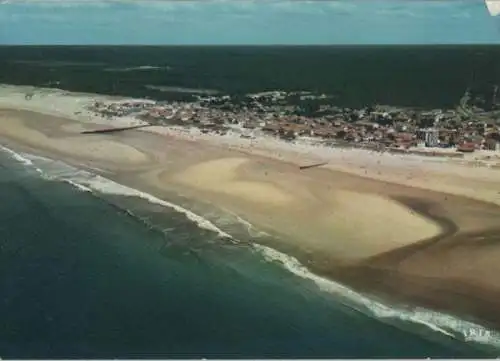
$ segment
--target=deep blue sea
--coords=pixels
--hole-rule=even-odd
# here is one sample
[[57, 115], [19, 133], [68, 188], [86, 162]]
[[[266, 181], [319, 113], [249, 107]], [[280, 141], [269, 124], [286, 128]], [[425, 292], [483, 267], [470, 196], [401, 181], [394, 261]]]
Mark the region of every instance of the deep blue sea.
[[[3, 147], [0, 151], [0, 358], [358, 358], [473, 357], [496, 356], [499, 352], [478, 343], [464, 341], [460, 334], [472, 325], [452, 317], [408, 306], [404, 308], [378, 303], [337, 284], [312, 275], [292, 258], [251, 243], [238, 243], [238, 233], [231, 239], [211, 223], [181, 208], [138, 192], [91, 173], [79, 170], [49, 159], [13, 152]], [[243, 57], [257, 49], [203, 49], [180, 49], [152, 50], [128, 49], [129, 57], [114, 54], [124, 49], [41, 48], [1, 48], [0, 53], [0, 82], [22, 85], [51, 86], [76, 91], [107, 92], [114, 82], [116, 94], [154, 97], [154, 94], [139, 94], [139, 84], [159, 84], [180, 89], [213, 89], [229, 93], [222, 83], [233, 84], [260, 77], [268, 82], [259, 88], [257, 83], [247, 84], [245, 91], [267, 90], [271, 87], [286, 88], [285, 75], [273, 79], [266, 65], [293, 59], [295, 66], [283, 62], [284, 72], [317, 63], [334, 68], [340, 66], [326, 49], [325, 59], [313, 51], [309, 56], [302, 50], [270, 48], [248, 55], [254, 62], [245, 69]], [[350, 54], [332, 49], [351, 68], [356, 59], [374, 60], [379, 53], [365, 49]], [[431, 50], [423, 49], [422, 62], [408, 63], [408, 69], [420, 69], [445, 62], [434, 60]], [[465, 80], [455, 80], [449, 64], [438, 73], [461, 86], [455, 91], [460, 97]], [[299, 71], [288, 88], [303, 88], [317, 80], [304, 78]], [[465, 49], [461, 59], [459, 50], [453, 49], [457, 64], [472, 62], [474, 50]], [[395, 103], [408, 103], [413, 93], [425, 92], [417, 87], [401, 93]], [[354, 76], [349, 97], [368, 80]], [[495, 49], [481, 49], [484, 63], [500, 51]], [[318, 82], [317, 88], [337, 83], [334, 76], [327, 81]], [[177, 71], [175, 82], [166, 66]], [[435, 102], [447, 103], [452, 98], [445, 96]], [[397, 78], [384, 83], [396, 88]], [[492, 74], [499, 66], [490, 62]], [[411, 50], [401, 49], [400, 58]], [[457, 65], [456, 75], [465, 71]], [[153, 50], [159, 53], [156, 58], [150, 56]], [[190, 51], [199, 58], [186, 56]], [[247, 239], [258, 237], [249, 232]], [[216, 65], [217, 56], [223, 65]]]

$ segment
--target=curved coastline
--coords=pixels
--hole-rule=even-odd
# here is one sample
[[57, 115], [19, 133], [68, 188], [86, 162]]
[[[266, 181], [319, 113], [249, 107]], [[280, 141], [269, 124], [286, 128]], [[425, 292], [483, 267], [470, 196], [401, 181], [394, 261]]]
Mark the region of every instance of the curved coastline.
[[[313, 281], [322, 291], [333, 294], [335, 299], [348, 307], [369, 317], [374, 318], [385, 323], [388, 322], [398, 328], [402, 327], [414, 333], [423, 332], [422, 337], [432, 337], [433, 331], [446, 335], [454, 339], [459, 339], [463, 332], [472, 327], [481, 330], [476, 334], [472, 333], [470, 340], [486, 346], [481, 348], [489, 354], [495, 351], [500, 344], [500, 335], [494, 334], [491, 340], [481, 339], [481, 332], [490, 332], [479, 325], [451, 317], [447, 313], [442, 314], [420, 308], [408, 309], [392, 305], [383, 299], [369, 298], [340, 284], [312, 273], [295, 258], [253, 241], [241, 243], [239, 237], [237, 241], [208, 220], [190, 211], [191, 205], [179, 206], [175, 204], [161, 200], [149, 194], [133, 189], [97, 175], [96, 170], [91, 168], [86, 171], [89, 178], [83, 175], [79, 169], [87, 167], [80, 164], [75, 164], [74, 173], [75, 178], [69, 173], [52, 179], [66, 182], [85, 192], [90, 192], [99, 198], [100, 193], [139, 197], [147, 200], [152, 203], [175, 209], [186, 216], [200, 227], [208, 229], [217, 233], [221, 236], [221, 241], [229, 241], [233, 245], [243, 245], [255, 250], [270, 263], [278, 263], [284, 268], [299, 277]], [[47, 158], [26, 154], [20, 155], [6, 148], [2, 147], [20, 162], [35, 168], [44, 174], [48, 170], [47, 175], [52, 178], [50, 168], [46, 170], [43, 164], [57, 162]], [[135, 219], [137, 217], [125, 209], [110, 202], [111, 206]], [[254, 226], [238, 217], [236, 223], [242, 223], [247, 229]], [[288, 254], [297, 254], [297, 249], [287, 250]], [[43, 160], [41, 165], [42, 169], [38, 169], [39, 159]], [[138, 222], [144, 223], [143, 219], [139, 217]], [[424, 326], [424, 330], [419, 330], [420, 326]], [[148, 228], [153, 225], [147, 223]], [[267, 239], [272, 236], [267, 234]], [[488, 347], [493, 345], [493, 350]]]
[[[500, 317], [492, 317], [499, 293], [491, 287], [487, 293], [484, 287], [481, 297], [471, 297], [470, 292], [453, 292], [454, 284], [471, 291], [474, 285], [468, 280], [457, 280], [449, 274], [430, 277], [414, 270], [430, 261], [428, 254], [437, 250], [444, 256], [449, 248], [452, 253], [457, 241], [464, 243], [469, 236], [499, 238], [500, 231], [492, 226], [500, 220], [500, 206], [454, 195], [446, 195], [396, 184], [387, 185], [380, 181], [323, 169], [312, 169], [296, 177], [302, 182], [324, 186], [332, 176], [342, 178], [336, 185], [340, 188], [349, 186], [362, 194], [372, 194], [376, 191], [383, 191], [385, 198], [428, 220], [433, 227], [439, 226], [438, 231], [426, 237], [412, 237], [396, 247], [395, 244], [378, 246], [367, 252], [348, 250], [342, 255], [335, 254], [335, 247], [324, 252], [323, 244], [301, 244], [298, 238], [293, 244], [271, 245], [279, 250], [284, 248], [293, 249], [299, 260], [318, 273], [353, 286], [357, 289], [404, 302], [412, 301], [422, 305], [454, 313], [470, 315], [498, 329], [500, 322]], [[216, 149], [200, 144], [187, 145], [170, 137], [166, 149], [149, 153], [145, 150], [167, 140], [165, 136], [152, 135], [135, 131], [128, 135], [120, 136], [120, 143], [128, 144], [139, 153], [147, 154], [148, 161], [135, 165], [119, 157], [101, 158], [96, 155], [90, 165], [113, 171], [121, 171], [133, 183], [161, 193], [161, 188], [184, 191], [195, 197], [205, 198], [217, 205], [226, 207], [238, 214], [249, 216], [249, 221], [258, 226], [262, 223], [257, 215], [263, 208], [256, 211], [247, 203], [238, 198], [241, 194], [236, 188], [237, 198], [222, 197], [218, 190], [202, 189], [182, 181], [202, 173], [183, 174], [181, 170], [233, 154], [228, 149]], [[31, 149], [58, 155], [65, 159], [72, 159], [78, 163], [86, 164], [85, 155], [75, 153], [70, 147], [58, 148], [45, 139], [33, 138], [26, 146]], [[293, 167], [289, 165], [280, 165], [275, 161], [252, 155], [254, 163], [267, 166], [266, 178], [272, 178], [271, 172], [275, 169], [284, 178], [290, 175]], [[48, 125], [55, 120], [44, 115], [44, 125], [36, 125], [29, 119], [34, 114], [23, 113], [19, 135], [28, 127], [41, 133], [54, 130]], [[307, 207], [293, 216], [293, 220], [308, 220], [311, 215], [305, 215], [312, 209]], [[22, 138], [2, 131], [0, 137], [22, 145]], [[143, 177], [147, 172], [157, 168], [160, 163], [165, 173], [157, 177]], [[484, 210], [484, 220], [480, 222], [474, 216], [468, 220], [470, 213]], [[165, 184], [174, 173], [180, 181], [177, 185]], [[449, 304], [450, 298], [461, 299], [458, 306]], [[418, 253], [420, 258], [408, 266], [401, 264], [415, 258]], [[302, 194], [302, 200], [313, 196], [315, 192]], [[264, 224], [264, 228], [269, 228], [280, 233], [272, 224]], [[447, 292], [448, 296], [444, 298], [437, 297], [439, 292]], [[179, 157], [190, 150], [194, 152], [188, 157]], [[58, 136], [68, 132], [60, 126]], [[71, 124], [70, 120], [60, 119], [61, 124]], [[408, 192], [414, 192], [414, 199], [404, 194]], [[287, 232], [285, 220], [280, 226]], [[167, 158], [181, 159], [172, 163]], [[310, 202], [313, 207], [318, 205], [315, 200]], [[403, 292], [413, 287], [413, 292]], [[475, 285], [476, 291], [483, 286]], [[357, 209], [364, 208], [361, 203]], [[440, 203], [445, 196], [446, 202]], [[182, 150], [174, 148], [182, 146]], [[394, 211], [394, 219], [398, 216]], [[340, 261], [340, 265], [332, 261]], [[265, 188], [259, 190], [265, 193]]]

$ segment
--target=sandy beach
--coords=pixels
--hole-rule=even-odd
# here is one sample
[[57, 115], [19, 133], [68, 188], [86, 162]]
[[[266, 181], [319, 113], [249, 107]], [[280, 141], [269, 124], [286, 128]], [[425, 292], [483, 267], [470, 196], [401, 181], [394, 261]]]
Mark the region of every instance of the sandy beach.
[[[70, 113], [55, 116], [13, 108], [2, 103], [0, 111], [0, 144], [57, 158], [73, 163], [106, 170], [133, 186], [161, 197], [171, 192], [232, 212], [263, 230], [278, 237], [272, 247], [290, 252], [316, 273], [330, 277], [362, 291], [453, 313], [468, 315], [496, 328], [500, 328], [500, 280], [496, 276], [500, 271], [500, 264], [496, 261], [500, 255], [500, 171], [486, 167], [474, 168], [451, 161], [436, 162], [390, 155], [376, 156], [358, 151], [316, 152], [312, 149], [302, 152], [264, 143], [227, 142], [193, 137], [172, 131], [136, 130], [110, 135], [80, 135], [81, 130], [98, 128], [93, 122], [74, 121]], [[327, 159], [329, 166], [301, 170], [297, 166]]]

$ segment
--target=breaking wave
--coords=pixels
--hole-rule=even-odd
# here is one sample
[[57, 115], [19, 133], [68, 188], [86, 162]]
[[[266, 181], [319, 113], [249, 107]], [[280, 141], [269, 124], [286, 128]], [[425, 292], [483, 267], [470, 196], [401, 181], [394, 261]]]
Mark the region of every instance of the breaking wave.
[[43, 173], [41, 169], [36, 167], [32, 161], [28, 158], [6, 147], [0, 145], [0, 150], [7, 154], [11, 156], [11, 158], [26, 166], [31, 168], [35, 170], [39, 173], [41, 174]]
[[399, 320], [425, 326], [432, 330], [455, 339], [460, 339], [465, 341], [488, 345], [500, 348], [500, 333], [486, 328], [477, 324], [457, 318], [453, 316], [419, 307], [415, 307], [412, 309], [405, 309], [386, 305], [382, 303], [369, 298], [347, 287], [340, 284], [313, 274], [295, 258], [284, 254], [273, 249], [262, 245], [253, 245], [257, 250], [262, 253], [267, 260], [271, 262], [276, 262], [280, 264], [285, 268], [299, 277], [313, 281], [320, 289], [337, 296], [336, 300], [365, 314], [370, 315], [381, 320]]
[[168, 71], [172, 69], [170, 66], [158, 66], [144, 65], [142, 66], [129, 67], [117, 68], [108, 68], [104, 69], [104, 71], [109, 72], [124, 72], [143, 71], [151, 71], [166, 70]]
[[182, 93], [193, 94], [214, 95], [219, 94], [219, 91], [212, 89], [205, 89], [191, 88], [171, 86], [146, 85], [145, 84], [145, 88], [152, 90], [156, 90], [162, 92], [169, 92]]
[[[368, 316], [390, 323], [401, 321], [424, 326], [429, 329], [451, 338], [500, 348], [500, 332], [488, 329], [475, 323], [459, 319], [453, 316], [417, 307], [411, 308], [393, 307], [367, 297], [343, 285], [316, 275], [311, 272], [295, 258], [268, 247], [258, 244], [250, 244], [251, 248], [268, 262], [277, 264], [297, 276], [313, 282], [319, 289], [335, 296], [335, 300]], [[36, 169], [45, 179], [60, 181], [70, 184], [80, 191], [92, 193], [98, 193], [141, 198], [151, 203], [170, 208], [185, 215], [189, 219], [200, 227], [214, 232], [224, 239], [235, 239], [208, 220], [180, 206], [158, 198], [150, 194], [131, 188], [90, 172], [77, 169], [62, 162], [34, 155], [14, 152], [13, 150], [0, 146], [0, 149], [25, 166]], [[243, 223], [249, 227], [253, 226], [240, 218]]]

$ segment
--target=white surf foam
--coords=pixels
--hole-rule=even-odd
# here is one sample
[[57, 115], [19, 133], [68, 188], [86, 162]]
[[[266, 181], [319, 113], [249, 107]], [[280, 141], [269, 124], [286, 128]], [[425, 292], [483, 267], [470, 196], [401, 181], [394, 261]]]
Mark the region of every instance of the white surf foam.
[[[49, 180], [54, 179], [61, 180], [77, 188], [82, 191], [90, 192], [93, 190], [68, 179], [64, 179], [64, 174], [74, 174], [74, 172], [79, 170], [69, 166], [62, 162], [55, 161], [45, 157], [22, 153], [18, 153], [10, 149], [0, 145], [0, 149], [10, 155], [11, 157], [24, 165], [37, 171], [40, 175]], [[38, 164], [44, 164], [43, 170], [35, 165], [34, 160]], [[47, 169], [53, 169], [48, 172]]]
[[120, 184], [103, 177], [96, 175], [88, 178], [79, 175], [71, 177], [71, 181], [89, 188], [96, 191], [106, 194], [110, 194], [141, 198], [146, 200], [151, 203], [161, 205], [173, 209], [178, 212], [183, 213], [189, 219], [202, 228], [215, 232], [221, 236], [231, 238], [231, 236], [218, 228], [211, 222], [196, 214], [178, 205], [160, 199], [152, 195]]
[[140, 71], [144, 71], [165, 70], [171, 70], [171, 66], [159, 66], [144, 65], [140, 66], [129, 67], [119, 68], [109, 68], [105, 69], [105, 71], [110, 72], [125, 72]]
[[227, 222], [226, 217], [217, 219], [224, 222], [218, 224], [230, 224], [236, 222], [244, 226], [249, 235], [256, 238], [266, 236], [271, 236], [265, 232], [260, 230], [251, 223], [241, 217], [235, 213], [225, 208], [221, 208], [227, 215]]
[[[382, 320], [403, 321], [421, 325], [449, 337], [476, 343], [485, 344], [500, 348], [500, 333], [471, 322], [459, 319], [453, 316], [420, 308], [407, 309], [389, 306], [365, 296], [343, 285], [316, 275], [311, 272], [295, 258], [263, 245], [254, 244], [253, 248], [263, 256], [265, 260], [278, 264], [290, 272], [304, 279], [314, 282], [321, 290], [336, 296], [335, 300], [361, 312]], [[189, 219], [202, 228], [215, 232], [222, 237], [232, 238], [229, 234], [223, 231], [210, 221], [178, 205], [165, 201], [147, 193], [125, 186], [101, 176], [69, 166], [62, 162], [28, 154], [20, 154], [4, 147], [0, 147], [24, 165], [38, 169], [46, 178], [65, 182], [84, 192], [96, 191], [100, 193], [142, 198], [154, 204], [167, 207], [184, 214]], [[41, 166], [43, 171], [36, 167]], [[239, 218], [244, 222], [249, 223]]]
[[104, 177], [72, 167], [62, 162], [56, 161], [41, 157], [24, 154], [22, 159], [27, 159], [29, 163], [24, 163], [27, 165], [33, 165], [33, 161], [46, 164], [43, 166], [44, 174], [50, 178], [64, 181], [74, 186], [83, 191], [95, 191], [106, 194], [118, 195], [132, 197], [136, 197], [147, 200], [148, 202], [170, 208], [185, 215], [189, 219], [202, 228], [215, 232], [221, 236], [231, 238], [231, 236], [204, 218], [178, 205], [160, 199], [152, 195], [118, 183]]
[[64, 180], [64, 181], [78, 189], [85, 192], [92, 192], [92, 189], [89, 188], [75, 182], [71, 180]]
[[299, 277], [313, 281], [320, 289], [336, 295], [338, 301], [345, 300], [344, 304], [354, 308], [364, 313], [368, 313], [379, 319], [391, 319], [404, 321], [422, 325], [442, 334], [454, 338], [461, 338], [469, 342], [473, 342], [490, 345], [500, 348], [500, 333], [496, 331], [490, 330], [480, 325], [451, 316], [443, 313], [431, 311], [423, 308], [417, 307], [410, 309], [406, 309], [389, 306], [382, 304], [340, 284], [313, 274], [295, 258], [287, 255], [265, 246], [259, 245], [254, 245], [255, 249], [261, 253], [266, 259], [272, 262], [278, 262], [285, 268]]
[[8, 154], [15, 160], [21, 163], [26, 166], [31, 167], [37, 171], [37, 172], [42, 173], [42, 170], [36, 167], [30, 159], [26, 157], [21, 154], [1, 145], [0, 146], [0, 150]]
[[192, 88], [173, 86], [165, 86], [146, 84], [145, 88], [152, 90], [156, 90], [162, 92], [175, 92], [180, 93], [195, 94], [214, 95], [219, 93], [219, 91], [214, 89]]

